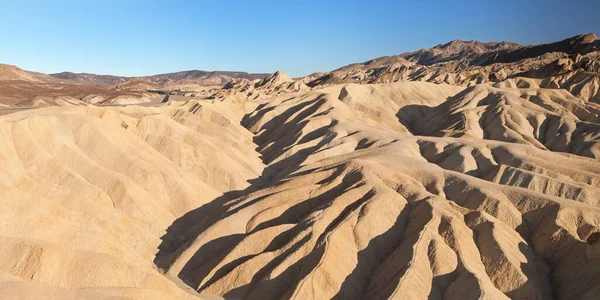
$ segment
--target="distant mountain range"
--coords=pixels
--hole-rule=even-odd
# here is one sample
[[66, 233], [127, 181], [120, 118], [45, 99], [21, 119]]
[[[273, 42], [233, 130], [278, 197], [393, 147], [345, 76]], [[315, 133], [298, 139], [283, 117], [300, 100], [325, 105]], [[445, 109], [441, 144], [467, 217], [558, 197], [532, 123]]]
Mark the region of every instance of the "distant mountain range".
[[80, 84], [115, 85], [121, 84], [133, 78], [147, 79], [151, 82], [165, 85], [174, 84], [187, 84], [210, 85], [223, 85], [234, 79], [244, 78], [249, 80], [262, 79], [269, 75], [269, 74], [228, 71], [213, 71], [192, 70], [139, 77], [129, 77], [106, 75], [99, 75], [84, 73], [76, 73], [66, 72], [50, 74], [52, 77]]
[[430, 48], [393, 56], [380, 57], [366, 62], [348, 65], [324, 74], [316, 74], [305, 83], [313, 88], [320, 86], [345, 83], [385, 83], [401, 81], [421, 81], [466, 86], [485, 83], [523, 87], [565, 89], [578, 97], [595, 102], [600, 102], [600, 39], [594, 34], [583, 34], [553, 43], [537, 45], [523, 45], [506, 42], [495, 42], [463, 41], [457, 40]]
[[[508, 42], [488, 42], [456, 40], [430, 48], [423, 49], [394, 56], [379, 57], [365, 62], [348, 65], [327, 73], [316, 73], [302, 78], [310, 86], [326, 84], [358, 82], [363, 83], [372, 83], [405, 80], [414, 80], [455, 84], [462, 84], [473, 81], [478, 82], [489, 81], [489, 77], [496, 78], [499, 74], [491, 74], [501, 69], [508, 72], [505, 77], [513, 75], [515, 71], [528, 71], [538, 66], [534, 61], [563, 58], [575, 54], [583, 55], [600, 50], [600, 41], [595, 34], [583, 34], [554, 43], [538, 45], [524, 45]], [[225, 85], [235, 79], [246, 79], [250, 81], [266, 78], [269, 74], [226, 71], [210, 71], [194, 70], [137, 77], [132, 77], [66, 72], [47, 74], [22, 70], [16, 66], [0, 64], [0, 80], [19, 80], [35, 82], [109, 86], [126, 86], [143, 82], [160, 86], [168, 86], [184, 84], [195, 84], [205, 86]]]
[[[194, 70], [140, 77], [130, 77], [67, 72], [48, 74], [26, 71], [11, 65], [0, 65], [0, 81], [23, 81], [32, 84], [63, 84], [100, 87], [106, 89], [105, 93], [112, 93], [111, 90], [167, 93], [183, 95], [221, 97], [236, 95], [250, 98], [265, 97], [282, 93], [302, 91], [334, 84], [361, 83], [371, 84], [404, 81], [420, 81], [465, 86], [487, 83], [492, 85], [518, 87], [564, 89], [576, 96], [588, 101], [600, 103], [600, 39], [594, 34], [582, 34], [557, 42], [538, 45], [524, 45], [508, 42], [453, 41], [428, 48], [392, 56], [380, 57], [365, 62], [348, 65], [326, 73], [315, 73], [295, 80], [280, 72], [270, 74], [221, 71], [206, 71]], [[11, 96], [11, 103], [27, 103], [35, 97], [20, 100], [19, 92]], [[48, 88], [63, 91], [72, 89], [68, 87], [58, 88], [45, 87], [39, 91], [44, 91]], [[267, 78], [273, 79], [266, 84], [258, 82]]]
[[18, 80], [47, 83], [56, 83], [86, 85], [114, 86], [123, 84], [132, 79], [141, 80], [162, 85], [187, 84], [194, 84], [206, 86], [213, 85], [224, 85], [234, 79], [240, 79], [242, 78], [250, 80], [263, 79], [270, 74], [251, 73], [228, 71], [208, 71], [194, 70], [138, 77], [131, 77], [108, 75], [101, 75], [86, 73], [82, 73], [64, 72], [52, 74], [47, 74], [23, 70], [15, 66], [10, 65], [0, 64], [0, 80]]
[[427, 48], [394, 56], [380, 57], [361, 64], [352, 64], [336, 70], [336, 71], [343, 70], [359, 65], [370, 66], [378, 66], [395, 62], [409, 61], [416, 64], [428, 66], [444, 63], [459, 63], [463, 66], [485, 66], [497, 63], [512, 63], [524, 59], [531, 58], [553, 52], [562, 52], [568, 54], [584, 54], [600, 50], [600, 41], [594, 33], [578, 35], [561, 41], [548, 44], [532, 45], [523, 45], [515, 43], [505, 42], [488, 42], [455, 40], [445, 44], [438, 45], [432, 48]]

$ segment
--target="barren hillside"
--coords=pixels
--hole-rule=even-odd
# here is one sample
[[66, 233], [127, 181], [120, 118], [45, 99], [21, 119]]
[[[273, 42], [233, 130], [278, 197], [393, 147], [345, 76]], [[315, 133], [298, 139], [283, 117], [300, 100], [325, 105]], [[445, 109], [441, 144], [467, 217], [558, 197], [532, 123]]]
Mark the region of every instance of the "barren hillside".
[[408, 54], [348, 66], [329, 73], [294, 79], [280, 71], [260, 78], [239, 78], [206, 92], [210, 97], [178, 97], [155, 93], [152, 79], [136, 79], [111, 87], [48, 83], [9, 67], [1, 70], [0, 92], [0, 169], [0, 298], [7, 299], [447, 299], [600, 299], [600, 93], [597, 37], [584, 35], [552, 44], [529, 47], [510, 43], [453, 42]]

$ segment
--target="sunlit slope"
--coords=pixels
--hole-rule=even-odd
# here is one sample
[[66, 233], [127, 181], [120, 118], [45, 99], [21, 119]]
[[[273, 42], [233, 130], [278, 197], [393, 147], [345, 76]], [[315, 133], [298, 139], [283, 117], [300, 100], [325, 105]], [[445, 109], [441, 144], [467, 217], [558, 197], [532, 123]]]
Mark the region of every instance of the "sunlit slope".
[[[600, 212], [597, 199], [600, 192], [600, 162], [584, 156], [595, 156], [597, 145], [592, 138], [600, 132], [591, 113], [563, 93], [524, 90], [498, 91], [486, 85], [461, 92], [449, 86], [420, 83], [399, 83], [390, 85], [337, 86], [292, 98], [286, 97], [275, 99], [248, 116], [242, 123], [255, 133], [267, 167], [270, 184], [249, 195], [196, 209], [197, 226], [181, 232], [187, 242], [162, 256], [163, 268], [201, 292], [248, 299], [327, 299], [509, 299], [590, 299], [600, 294], [600, 262], [592, 254], [596, 246], [587, 244], [586, 239], [600, 228]], [[514, 109], [540, 117], [556, 116], [564, 123], [586, 124], [586, 135], [568, 134], [571, 141], [586, 141], [574, 155], [531, 141], [472, 134], [440, 137], [417, 136], [429, 127], [437, 128], [439, 120], [453, 119], [454, 109], [440, 109], [457, 101], [470, 109], [477, 109], [472, 93], [483, 93], [478, 98], [502, 98], [504, 91], [512, 96], [503, 103], [505, 109], [493, 109], [502, 120], [504, 111]], [[478, 124], [482, 114], [469, 113], [469, 121]], [[520, 132], [534, 134], [526, 122]], [[506, 123], [497, 123], [497, 130], [507, 132]]]
[[181, 105], [154, 107], [58, 107], [30, 110], [0, 117], [0, 164], [3, 170], [0, 179], [0, 237], [1, 241], [0, 271], [6, 273], [3, 290], [14, 286], [18, 296], [25, 290], [56, 292], [56, 297], [80, 297], [119, 296], [135, 298], [191, 297], [156, 270], [153, 261], [165, 230], [177, 218], [217, 197], [224, 197], [223, 192], [245, 188], [248, 184], [245, 180], [259, 176], [263, 166], [255, 153], [251, 134], [226, 116], [236, 114], [227, 106], [189, 102]]
[[364, 85], [348, 84], [248, 100], [247, 94], [230, 94], [220, 101], [170, 103], [153, 107], [63, 107], [29, 110], [0, 117], [2, 178], [1, 235], [0, 290], [16, 299], [47, 293], [65, 298], [89, 297], [176, 298], [213, 295], [249, 299], [593, 299], [600, 296], [600, 208], [599, 124], [597, 106], [562, 90], [483, 85], [468, 87], [420, 82], [402, 82]]

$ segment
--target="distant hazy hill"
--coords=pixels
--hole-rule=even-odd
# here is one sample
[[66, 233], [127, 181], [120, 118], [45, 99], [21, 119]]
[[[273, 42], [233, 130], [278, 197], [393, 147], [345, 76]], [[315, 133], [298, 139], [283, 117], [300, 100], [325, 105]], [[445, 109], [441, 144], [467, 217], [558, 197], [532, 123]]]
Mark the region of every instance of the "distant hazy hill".
[[[109, 86], [121, 84], [133, 78], [133, 77], [106, 75], [101, 75], [86, 73], [60, 72], [62, 73], [49, 74], [27, 71], [12, 65], [0, 64], [0, 80], [18, 80], [34, 82], [51, 83], [59, 83], [85, 85], [98, 85]], [[265, 78], [268, 74], [262, 74], [242, 72], [224, 71], [210, 71], [193, 70], [139, 77], [134, 77], [146, 79], [153, 83], [164, 84], [187, 84], [210, 85], [224, 85], [234, 79], [244, 79], [253, 80]]]
[[[254, 74], [243, 72], [217, 71], [211, 71], [192, 70], [148, 76], [136, 77], [137, 78], [144, 78], [148, 79], [152, 82], [162, 84], [187, 84], [210, 85], [223, 85], [234, 79], [240, 79], [242, 78], [252, 80], [265, 78], [268, 74]], [[70, 81], [74, 83], [81, 84], [116, 85], [125, 82], [133, 77], [127, 77], [107, 75], [98, 75], [85, 73], [81, 73], [61, 72], [63, 73], [50, 74], [50, 76], [60, 79]]]

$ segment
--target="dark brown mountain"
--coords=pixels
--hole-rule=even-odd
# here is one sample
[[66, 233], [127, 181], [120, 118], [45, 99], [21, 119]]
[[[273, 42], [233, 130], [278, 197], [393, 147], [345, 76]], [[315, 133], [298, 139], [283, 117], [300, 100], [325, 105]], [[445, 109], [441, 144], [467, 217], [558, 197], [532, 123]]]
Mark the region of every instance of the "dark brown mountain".
[[484, 43], [477, 41], [467, 41], [455, 40], [442, 45], [438, 45], [429, 49], [423, 49], [413, 52], [401, 54], [400, 57], [412, 62], [423, 65], [430, 65], [447, 61], [468, 60], [479, 57], [486, 54], [502, 51], [508, 51], [522, 48], [523, 46], [519, 44], [506, 42], [490, 42]]
[[453, 61], [459, 61], [464, 62], [468, 65], [484, 66], [496, 63], [510, 63], [529, 58], [533, 58], [547, 53], [556, 52], [561, 52], [569, 54], [586, 54], [600, 49], [600, 41], [594, 33], [589, 34], [583, 34], [560, 41], [548, 44], [534, 45], [522, 45], [514, 43], [504, 42], [492, 42], [484, 43], [477, 41], [467, 41], [455, 40], [443, 45], [439, 45], [429, 49], [423, 49], [413, 52], [402, 54], [398, 56], [410, 61], [422, 65], [433, 65], [439, 63]]

